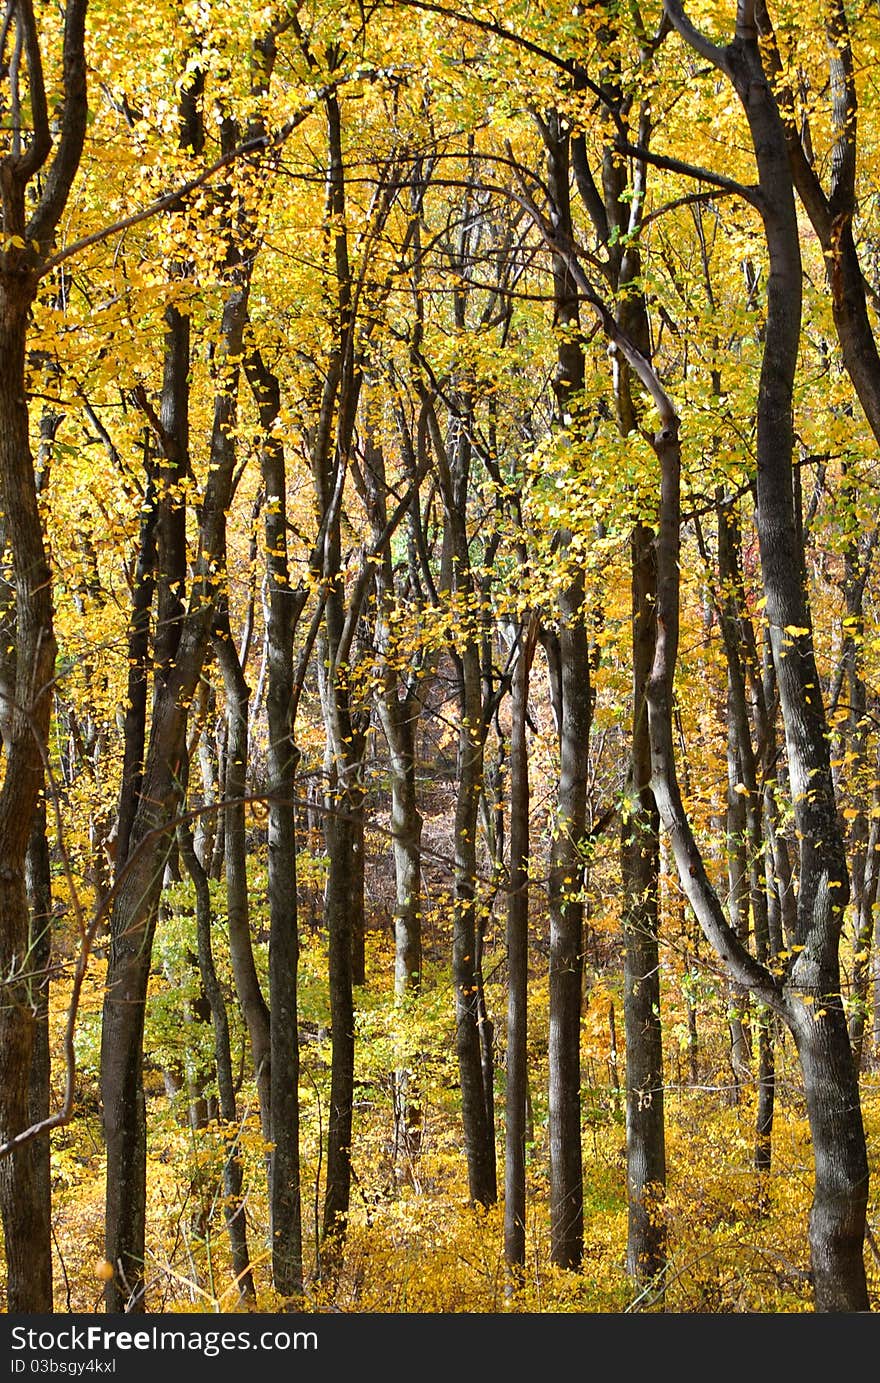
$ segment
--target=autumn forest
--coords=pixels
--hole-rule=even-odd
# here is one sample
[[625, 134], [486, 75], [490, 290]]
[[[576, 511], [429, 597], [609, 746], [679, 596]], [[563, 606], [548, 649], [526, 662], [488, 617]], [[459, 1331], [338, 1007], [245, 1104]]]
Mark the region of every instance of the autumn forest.
[[880, 9], [864, 0], [299, 0], [3, 1], [0, 54], [0, 1310], [7, 1313], [845, 1313], [880, 1309]]

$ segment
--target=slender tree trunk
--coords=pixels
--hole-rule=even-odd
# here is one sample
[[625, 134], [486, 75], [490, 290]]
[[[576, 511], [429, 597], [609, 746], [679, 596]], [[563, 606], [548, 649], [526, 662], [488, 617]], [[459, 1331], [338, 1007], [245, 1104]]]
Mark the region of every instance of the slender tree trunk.
[[[408, 695], [402, 702], [397, 694], [396, 681], [389, 677], [378, 696], [379, 716], [388, 742], [392, 801], [391, 826], [395, 874], [394, 942], [395, 946], [394, 985], [396, 1002], [402, 1004], [420, 991], [422, 977], [421, 896], [421, 841], [422, 819], [418, 810], [415, 779], [415, 698]], [[395, 1175], [409, 1175], [419, 1148], [421, 1128], [421, 1109], [417, 1099], [411, 1068], [400, 1065], [394, 1072], [394, 1111]]]
[[483, 761], [483, 734], [479, 650], [473, 637], [458, 656], [460, 723], [458, 741], [458, 786], [455, 815], [455, 890], [453, 920], [453, 981], [455, 988], [456, 1045], [461, 1085], [462, 1113], [468, 1170], [469, 1195], [473, 1205], [491, 1206], [497, 1197], [494, 1131], [487, 1117], [488, 1108], [480, 1029], [480, 982], [477, 940], [477, 830]]
[[[117, 821], [116, 891], [110, 925], [111, 941], [102, 1030], [101, 1069], [103, 1117], [108, 1159], [105, 1216], [105, 1255], [115, 1272], [105, 1291], [108, 1310], [143, 1310], [146, 1195], [146, 1122], [142, 1062], [143, 1024], [152, 946], [163, 876], [173, 840], [154, 831], [162, 822], [162, 805], [170, 817], [183, 796], [176, 776], [185, 758], [186, 713], [169, 699], [176, 695], [175, 676], [182, 670], [194, 693], [206, 645], [206, 630], [192, 651], [197, 665], [181, 669], [176, 662], [182, 635], [181, 583], [186, 569], [185, 524], [179, 487], [188, 472], [188, 439], [190, 318], [170, 307], [166, 313], [161, 417], [156, 419], [144, 395], [137, 396], [157, 435], [164, 464], [155, 491], [155, 515], [149, 502], [142, 517], [138, 583], [129, 634], [131, 703], [127, 710], [124, 760]], [[148, 610], [155, 584], [158, 623], [154, 639], [155, 673], [150, 741], [153, 763], [145, 761], [147, 699], [146, 678]], [[139, 848], [141, 833], [154, 843], [152, 851]], [[149, 773], [152, 794], [146, 799], [144, 789]], [[163, 742], [162, 759], [156, 759], [156, 744]], [[152, 580], [152, 560], [155, 554], [157, 581]]]
[[[30, 915], [30, 959], [33, 978], [34, 1033], [29, 1090], [29, 1123], [35, 1124], [49, 1117], [50, 1110], [51, 1056], [49, 1026], [50, 969], [52, 958], [52, 903], [50, 857], [46, 831], [46, 799], [41, 795], [36, 806], [26, 859], [26, 878]], [[29, 1152], [33, 1164], [32, 1175], [35, 1186], [38, 1222], [34, 1224], [30, 1241], [33, 1281], [39, 1298], [48, 1304], [45, 1309], [51, 1310], [53, 1299], [52, 1272], [52, 1207], [51, 1148], [49, 1134], [32, 1140], [23, 1151]]]
[[228, 618], [224, 612], [221, 626], [213, 644], [224, 681], [227, 729], [223, 819], [225, 843], [224, 852], [230, 953], [236, 990], [248, 1031], [259, 1100], [263, 1136], [269, 1141], [271, 1126], [271, 1050], [270, 1013], [263, 994], [254, 958], [250, 929], [247, 869], [248, 847], [246, 825], [249, 690], [229, 629]]
[[632, 533], [633, 708], [630, 801], [623, 834], [624, 904], [624, 1009], [626, 1040], [626, 1110], [628, 1209], [627, 1272], [638, 1286], [656, 1282], [666, 1263], [666, 1235], [662, 1209], [666, 1180], [665, 1135], [658, 933], [659, 927], [659, 819], [651, 785], [650, 743], [645, 695], [653, 654], [655, 626], [656, 568], [653, 531], [639, 523]]
[[156, 535], [159, 513], [152, 469], [150, 441], [148, 433], [144, 444], [147, 480], [140, 524], [140, 531], [132, 594], [132, 607], [129, 625], [127, 690], [123, 729], [123, 761], [117, 818], [113, 842], [113, 855], [116, 860], [126, 858], [142, 780], [145, 747], [148, 691], [148, 664], [150, 645], [150, 612], [155, 589]]
[[528, 873], [530, 853], [529, 820], [529, 768], [526, 732], [530, 667], [535, 645], [537, 623], [533, 618], [521, 624], [511, 686], [511, 719], [509, 761], [510, 805], [510, 856], [508, 881], [507, 952], [508, 981], [505, 1128], [505, 1168], [504, 1237], [505, 1259], [517, 1284], [523, 1280], [526, 1257], [526, 1192], [525, 1165], [528, 1081], [527, 1046], [528, 1022], [528, 932], [529, 898]]
[[415, 780], [415, 760], [414, 741], [415, 713], [411, 699], [400, 700], [392, 685], [380, 696], [379, 713], [388, 744], [392, 800], [391, 817], [392, 846], [394, 859], [396, 900], [394, 919], [395, 956], [395, 993], [400, 1000], [410, 991], [420, 988], [422, 965], [421, 925], [421, 840], [422, 820], [418, 810]]
[[[581, 1142], [580, 1037], [583, 961], [583, 841], [586, 825], [586, 790], [591, 709], [589, 650], [583, 612], [584, 586], [582, 574], [573, 569], [558, 601], [558, 633], [545, 647], [559, 662], [551, 674], [558, 688], [557, 728], [560, 759], [557, 805], [549, 872], [550, 956], [549, 1100], [551, 1260], [560, 1267], [579, 1268], [583, 1251], [583, 1167]], [[576, 414], [584, 379], [583, 351], [579, 335], [578, 293], [566, 258], [558, 253], [553, 255], [554, 325], [561, 330], [553, 388], [557, 402], [557, 428], [577, 434]], [[571, 243], [572, 225], [569, 182], [570, 138], [567, 125], [554, 110], [541, 127], [547, 154], [554, 229], [563, 245]], [[566, 561], [571, 534], [559, 533], [560, 560]]]
[[325, 728], [327, 773], [325, 838], [329, 859], [323, 912], [328, 933], [328, 970], [331, 1016], [331, 1082], [320, 1268], [332, 1276], [340, 1260], [348, 1222], [352, 1177], [351, 1148], [355, 1065], [353, 935], [353, 881], [360, 885], [359, 911], [363, 912], [362, 879], [357, 863], [357, 820], [360, 762], [355, 750], [356, 726], [350, 701], [348, 661], [365, 586], [360, 580], [349, 604], [346, 599], [341, 540], [341, 503], [351, 455], [355, 419], [363, 380], [355, 355], [352, 285], [346, 218], [345, 172], [340, 106], [335, 92], [325, 99], [328, 148], [327, 195], [324, 226], [328, 261], [332, 258], [333, 280], [325, 288], [335, 334], [321, 397], [311, 456], [321, 540], [312, 560], [326, 593], [319, 647], [319, 687]]
[[559, 729], [560, 765], [556, 818], [549, 871], [550, 952], [549, 1117], [551, 1185], [551, 1260], [560, 1267], [579, 1268], [583, 1243], [583, 1173], [580, 1118], [580, 1030], [583, 963], [582, 843], [585, 831], [587, 749], [590, 715], [587, 635], [582, 622], [582, 587], [578, 580], [559, 598], [562, 620], [558, 638], [563, 713]]
[[[749, 885], [746, 808], [739, 791], [743, 784], [735, 722], [731, 718], [731, 695], [729, 685], [725, 711], [725, 720], [727, 732], [727, 803], [725, 827], [725, 846], [727, 861], [729, 910], [731, 925], [745, 946], [749, 941]], [[749, 995], [747, 990], [732, 981], [728, 985], [728, 1021], [732, 1078], [732, 1100], [738, 1104], [743, 1088], [751, 1081], [751, 1045], [749, 1037]]]
[[[355, 986], [363, 986], [366, 982], [365, 844], [366, 838], [365, 790], [362, 781], [356, 781], [353, 785], [350, 796], [353, 818], [352, 855], [350, 881], [350, 901], [352, 924], [352, 981]], [[353, 749], [358, 761], [362, 762], [366, 746], [364, 730], [362, 726], [355, 733], [355, 742]]]
[[324, 1254], [332, 1260], [346, 1232], [351, 1192], [351, 1146], [354, 1076], [354, 1016], [351, 936], [350, 883], [354, 828], [346, 795], [340, 791], [326, 823], [329, 862], [325, 898], [325, 918], [329, 940], [328, 963], [331, 1017], [331, 1083], [327, 1138], [327, 1161], [323, 1219]]
[[285, 676], [273, 677], [271, 670], [267, 699], [271, 744], [270, 752], [269, 877], [270, 937], [269, 951], [271, 1064], [271, 1142], [270, 1187], [273, 1279], [276, 1290], [286, 1301], [297, 1300], [303, 1291], [303, 1271], [299, 1135], [299, 1055], [297, 977], [299, 954], [296, 879], [295, 807], [295, 776], [297, 759], [287, 712], [291, 700], [282, 696]]
[[233, 1270], [241, 1301], [253, 1303], [256, 1294], [248, 1247], [242, 1163], [238, 1150], [239, 1131], [226, 1006], [214, 963], [211, 934], [211, 913], [208, 877], [195, 851], [192, 830], [188, 823], [181, 823], [176, 831], [181, 858], [195, 888], [198, 956], [199, 969], [213, 1027], [220, 1118], [226, 1130], [226, 1156], [223, 1172], [224, 1212], [229, 1238]]
[[291, 589], [287, 552], [285, 452], [274, 428], [280, 412], [280, 388], [277, 380], [256, 354], [249, 363], [249, 376], [263, 425], [262, 470], [265, 493], [265, 547], [269, 586], [266, 637], [269, 800], [268, 884], [270, 927], [269, 954], [271, 1093], [271, 1140], [270, 1189], [273, 1282], [277, 1291], [288, 1302], [299, 1299], [303, 1286], [303, 1263], [299, 1141], [298, 928], [296, 847], [296, 774], [298, 755], [294, 739], [294, 703], [293, 636], [305, 603], [305, 592]]
[[[26, 856], [44, 775], [56, 650], [53, 622], [52, 578], [44, 546], [33, 454], [30, 447], [26, 359], [28, 325], [41, 271], [53, 250], [55, 234], [79, 166], [87, 122], [85, 42], [86, 0], [68, 0], [64, 13], [61, 73], [52, 73], [53, 106], [51, 127], [41, 37], [32, 6], [21, 3], [10, 9], [4, 23], [4, 42], [11, 59], [4, 76], [10, 82], [13, 61], [15, 74], [0, 180], [2, 246], [0, 258], [0, 572], [0, 732], [5, 766], [0, 798], [0, 1087], [0, 1145], [16, 1137], [30, 1125], [32, 1059], [36, 1041], [39, 1064], [41, 1038], [31, 1005], [35, 980], [28, 959], [31, 923], [25, 880]], [[27, 1142], [0, 1158], [0, 1216], [3, 1228], [8, 1312], [51, 1312], [52, 1295], [46, 1243], [45, 1168]]]
[[[333, 538], [330, 568], [337, 573], [325, 605], [325, 627], [319, 672], [330, 772], [325, 838], [329, 859], [323, 912], [328, 933], [328, 971], [331, 1017], [331, 1086], [327, 1133], [327, 1157], [323, 1220], [323, 1267], [333, 1272], [337, 1264], [347, 1230], [352, 1180], [352, 1132], [355, 1062], [353, 929], [358, 915], [363, 916], [363, 877], [357, 862], [357, 847], [362, 838], [363, 789], [359, 781], [365, 737], [354, 722], [349, 703], [346, 673], [337, 662], [347, 621], [354, 617], [351, 606], [343, 617], [337, 529]], [[354, 889], [360, 889], [360, 899], [353, 898]]]
[[[868, 833], [864, 874], [858, 900], [858, 911], [854, 931], [855, 957], [853, 967], [852, 996], [852, 1011], [849, 1022], [849, 1030], [856, 1070], [860, 1070], [866, 1058], [865, 1053], [866, 1044], [874, 1035], [870, 1021], [869, 992], [873, 956], [874, 922], [880, 890], [880, 869], [877, 864], [880, 853], [880, 817], [872, 815]], [[872, 797], [873, 813], [880, 811], [880, 788], [875, 787]]]
[[108, 1163], [105, 1209], [105, 1256], [115, 1272], [105, 1292], [108, 1311], [143, 1310], [146, 1200], [146, 1117], [143, 1087], [143, 1042], [144, 1008], [164, 860], [143, 852], [133, 860], [124, 881], [118, 885], [114, 905], [115, 928], [111, 928], [110, 958], [102, 1028], [101, 1074], [103, 1117]]
[[[718, 496], [718, 556], [720, 589], [720, 621], [728, 668], [728, 822], [741, 845], [738, 851], [738, 911], [731, 921], [744, 946], [748, 944], [751, 915], [756, 960], [764, 964], [782, 948], [778, 923], [771, 925], [767, 881], [772, 873], [770, 845], [763, 838], [764, 807], [747, 701], [747, 683], [750, 679], [756, 693], [754, 705], [758, 741], [763, 745], [767, 777], [771, 774], [776, 741], [768, 713], [764, 687], [758, 680], [756, 640], [745, 606], [740, 552], [741, 544], [738, 515], [731, 500]], [[760, 1174], [770, 1170], [775, 1093], [774, 1022], [770, 1011], [759, 1003], [754, 1011], [754, 1027], [757, 1037], [757, 1099], [755, 1167]], [[748, 990], [734, 985], [744, 1008], [748, 1003]]]
[[[399, 662], [403, 650], [396, 646], [389, 620], [396, 598], [391, 547], [388, 537], [387, 482], [383, 449], [370, 434], [365, 453], [363, 472], [374, 546], [382, 554], [376, 568], [376, 642], [382, 658], [375, 704], [388, 747], [391, 794], [390, 822], [395, 875], [394, 944], [394, 986], [396, 1002], [402, 1006], [420, 992], [422, 976], [421, 895], [421, 843], [422, 821], [417, 802], [415, 740], [419, 711], [418, 689], [426, 673], [417, 654], [402, 677]], [[394, 1162], [395, 1178], [412, 1177], [414, 1161], [418, 1154], [421, 1131], [421, 1110], [410, 1063], [398, 1065], [393, 1074]], [[408, 430], [401, 426], [402, 447], [409, 472], [414, 478], [418, 469]], [[412, 530], [419, 503], [417, 488], [410, 503], [410, 548], [413, 543]], [[415, 556], [410, 554], [410, 575], [416, 568]]]

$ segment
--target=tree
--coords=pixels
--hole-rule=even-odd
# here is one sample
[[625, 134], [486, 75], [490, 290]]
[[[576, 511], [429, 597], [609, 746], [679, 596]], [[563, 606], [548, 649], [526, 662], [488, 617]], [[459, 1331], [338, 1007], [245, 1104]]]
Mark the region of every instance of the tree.
[[[0, 1140], [7, 1143], [28, 1127], [30, 1076], [38, 1006], [29, 1002], [31, 985], [39, 991], [44, 979], [31, 971], [30, 927], [24, 864], [43, 777], [55, 666], [51, 575], [46, 559], [30, 441], [25, 379], [29, 314], [52, 254], [55, 234], [76, 176], [86, 131], [87, 103], [85, 48], [86, 0], [71, 0], [65, 15], [61, 74], [55, 87], [47, 86], [43, 66], [43, 43], [31, 0], [20, 0], [3, 29], [3, 62], [10, 44], [10, 121], [4, 134], [2, 198], [3, 247], [0, 268], [0, 493], [5, 582], [10, 593], [3, 604], [4, 652], [0, 693], [5, 768], [0, 796], [0, 967], [4, 978], [4, 1000], [0, 1010], [0, 1047], [5, 1075], [0, 1093]], [[9, 1310], [50, 1311], [52, 1295], [46, 1215], [38, 1207], [46, 1186], [39, 1173], [42, 1152], [31, 1142], [8, 1153], [0, 1165], [0, 1202], [8, 1269]], [[62, 104], [60, 130], [52, 131], [48, 98], [57, 92]]]
[[[143, 1091], [143, 1040], [144, 1006], [165, 860], [173, 842], [174, 821], [182, 800], [182, 778], [187, 720], [222, 600], [226, 547], [226, 516], [237, 478], [234, 428], [253, 260], [235, 234], [233, 193], [227, 188], [226, 225], [226, 294], [222, 313], [217, 381], [209, 444], [209, 468], [199, 515], [198, 544], [188, 606], [183, 608], [182, 593], [171, 580], [167, 595], [178, 611], [160, 627], [160, 647], [166, 656], [159, 660], [146, 754], [126, 857], [119, 860], [111, 923], [111, 947], [102, 1033], [102, 1087], [107, 1154], [106, 1258], [114, 1270], [105, 1292], [108, 1310], [145, 1310], [146, 1112]], [[166, 357], [165, 394], [174, 400], [173, 416], [162, 424], [162, 439], [174, 449], [169, 462], [185, 475], [189, 443], [187, 409], [188, 323], [181, 313], [172, 313]], [[173, 527], [166, 573], [184, 568], [178, 495], [168, 492], [168, 524]], [[237, 123], [227, 115], [221, 123], [223, 154], [230, 155], [239, 142]], [[257, 90], [269, 81], [272, 50], [257, 64]]]
[[784, 129], [761, 60], [754, 9], [746, 2], [738, 7], [735, 39], [722, 49], [697, 32], [677, 3], [667, 3], [667, 14], [688, 43], [728, 77], [742, 103], [754, 145], [759, 187], [755, 202], [764, 226], [770, 270], [758, 410], [756, 517], [772, 649], [786, 738], [800, 857], [796, 950], [781, 986], [749, 957], [707, 894], [704, 869], [682, 820], [671, 754], [670, 696], [677, 627], [678, 492], [677, 419], [668, 411], [657, 443], [664, 466], [665, 509], [658, 546], [658, 636], [649, 697], [655, 777], [662, 797], [661, 814], [672, 838], [681, 880], [714, 944], [754, 992], [783, 1015], [792, 1032], [801, 1062], [816, 1160], [816, 1186], [809, 1226], [817, 1310], [865, 1310], [867, 1302], [863, 1247], [868, 1181], [867, 1158], [856, 1077], [841, 998], [838, 944], [849, 885], [829, 760], [827, 729], [815, 661], [805, 587], [804, 558], [795, 511], [792, 460], [792, 395], [800, 333], [801, 279], [800, 244]]

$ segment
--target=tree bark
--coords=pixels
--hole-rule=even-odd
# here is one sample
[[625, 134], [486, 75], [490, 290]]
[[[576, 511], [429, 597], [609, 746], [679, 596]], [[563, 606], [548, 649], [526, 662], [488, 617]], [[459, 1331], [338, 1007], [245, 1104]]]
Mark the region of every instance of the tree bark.
[[583, 1168], [581, 1138], [580, 1059], [580, 1030], [583, 972], [583, 842], [586, 826], [586, 783], [590, 712], [588, 643], [583, 621], [583, 582], [577, 577], [559, 598], [560, 624], [558, 635], [562, 715], [559, 731], [560, 765], [556, 816], [549, 871], [550, 949], [549, 1119], [551, 1190], [551, 1261], [565, 1268], [579, 1268], [583, 1249]]
[[[551, 1261], [563, 1268], [579, 1268], [583, 1251], [583, 1167], [581, 1141], [580, 1041], [583, 959], [583, 841], [586, 825], [586, 788], [591, 710], [589, 647], [583, 620], [584, 585], [582, 573], [573, 568], [559, 597], [556, 636], [546, 647], [559, 664], [550, 673], [558, 689], [557, 729], [560, 761], [556, 813], [549, 868], [550, 970], [549, 1099]], [[554, 324], [560, 332], [553, 389], [557, 400], [557, 428], [576, 432], [576, 412], [584, 382], [584, 358], [579, 332], [578, 291], [565, 255], [553, 253]], [[547, 154], [553, 230], [562, 245], [570, 245], [572, 234], [570, 191], [570, 137], [566, 122], [553, 110], [541, 127]], [[570, 533], [559, 533], [560, 560], [566, 564]]]
[[637, 1285], [655, 1284], [662, 1291], [659, 1277], [666, 1265], [666, 1234], [662, 1208], [665, 1191], [666, 1174], [659, 947], [659, 818], [651, 786], [651, 761], [646, 692], [654, 649], [657, 576], [653, 532], [643, 524], [636, 524], [631, 539], [633, 670], [633, 709], [628, 813], [623, 825], [624, 919], [624, 1009], [626, 1040], [626, 1119], [628, 1206], [627, 1272]]
[[254, 1303], [256, 1293], [248, 1247], [242, 1162], [238, 1151], [239, 1129], [230, 1045], [227, 1009], [214, 964], [211, 931], [212, 925], [208, 877], [196, 853], [190, 823], [181, 823], [176, 831], [182, 861], [192, 881], [196, 896], [197, 945], [199, 970], [213, 1025], [220, 1119], [225, 1127], [227, 1153], [223, 1170], [224, 1213], [229, 1239], [233, 1271], [241, 1302]]
[[[36, 805], [26, 859], [26, 880], [30, 914], [30, 961], [32, 974], [34, 1030], [29, 1089], [28, 1121], [32, 1126], [48, 1118], [50, 1111], [51, 1056], [49, 1026], [50, 973], [52, 958], [52, 902], [50, 856], [46, 830], [46, 799], [41, 795]], [[30, 1154], [32, 1169], [30, 1176], [35, 1187], [35, 1207], [37, 1214], [29, 1243], [32, 1263], [31, 1273], [35, 1296], [46, 1303], [45, 1310], [51, 1311], [53, 1300], [51, 1147], [49, 1134], [44, 1134], [29, 1143], [23, 1151]]]
[[280, 386], [258, 355], [252, 356], [248, 371], [263, 427], [262, 471], [265, 494], [264, 525], [268, 585], [267, 648], [267, 681], [269, 833], [268, 865], [271, 1106], [270, 1135], [271, 1144], [270, 1189], [273, 1282], [285, 1302], [297, 1301], [303, 1289], [303, 1262], [299, 1147], [298, 924], [296, 873], [296, 775], [298, 752], [295, 745], [293, 639], [306, 599], [305, 591], [291, 588], [287, 550], [286, 468], [283, 446], [274, 429], [280, 412]]
[[[56, 654], [51, 575], [44, 547], [30, 437], [25, 371], [29, 311], [81, 158], [87, 115], [85, 48], [86, 0], [69, 0], [64, 17], [62, 95], [55, 132], [59, 135], [51, 161], [45, 166], [53, 149], [38, 32], [32, 5], [23, 2], [10, 12], [6, 38], [20, 53], [21, 106], [12, 104], [12, 137], [0, 171], [3, 248], [0, 252], [0, 503], [4, 580], [15, 601], [0, 613], [3, 653], [0, 662], [0, 730], [6, 762], [0, 798], [0, 1052], [0, 1144], [10, 1140], [29, 1126], [30, 1080], [35, 1037], [29, 961], [30, 918], [25, 880], [26, 853], [43, 778]], [[52, 1311], [51, 1284], [46, 1268], [44, 1182], [32, 1149], [25, 1143], [0, 1160], [0, 1206], [5, 1246], [8, 1312]]]
[[263, 1137], [270, 1140], [271, 1118], [271, 1053], [270, 1010], [265, 1001], [255, 963], [250, 928], [247, 871], [248, 847], [246, 825], [249, 689], [232, 638], [225, 608], [214, 641], [215, 653], [223, 676], [226, 707], [226, 769], [224, 791], [223, 825], [225, 842], [224, 854], [230, 953], [236, 991], [248, 1032], [259, 1101]]
[[529, 868], [530, 850], [529, 815], [530, 796], [528, 750], [526, 735], [530, 670], [538, 628], [534, 616], [520, 625], [511, 689], [509, 766], [510, 800], [509, 818], [510, 852], [508, 875], [507, 955], [508, 980], [505, 1124], [505, 1173], [504, 1240], [505, 1258], [515, 1282], [522, 1283], [526, 1258], [526, 1142], [528, 1075], [527, 1046], [528, 1024], [528, 967]]
[[454, 823], [455, 835], [455, 869], [452, 966], [455, 991], [456, 1041], [461, 1087], [462, 1111], [468, 1172], [469, 1197], [473, 1205], [494, 1205], [497, 1194], [494, 1130], [487, 1117], [488, 1106], [480, 1028], [480, 977], [477, 938], [477, 830], [483, 762], [483, 730], [479, 651], [475, 640], [471, 635], [458, 657], [459, 713], [457, 792]]
[[325, 896], [325, 920], [329, 937], [328, 955], [331, 1019], [331, 1082], [327, 1137], [327, 1160], [323, 1218], [324, 1260], [332, 1262], [346, 1233], [350, 1202], [352, 1166], [351, 1157], [354, 1075], [354, 1012], [351, 937], [350, 880], [354, 827], [347, 795], [340, 791], [327, 818], [326, 829], [329, 865]]
[[[420, 709], [418, 693], [426, 672], [419, 650], [411, 650], [405, 675], [400, 669], [404, 652], [393, 636], [390, 620], [397, 598], [388, 528], [387, 496], [389, 492], [382, 446], [370, 434], [364, 453], [363, 477], [374, 547], [378, 554], [375, 576], [376, 594], [376, 643], [380, 656], [375, 703], [388, 748], [388, 767], [391, 790], [390, 823], [395, 876], [394, 945], [394, 987], [396, 1003], [404, 1005], [420, 992], [422, 976], [421, 895], [421, 843], [422, 821], [417, 802], [415, 739]], [[395, 1178], [411, 1177], [420, 1142], [421, 1114], [410, 1064], [400, 1064], [393, 1073]], [[406, 430], [402, 429], [402, 445], [415, 488], [408, 511], [419, 505], [415, 460]]]
[[[4, 631], [15, 640], [11, 681], [4, 684], [0, 709], [6, 763], [0, 799], [0, 973], [3, 977], [3, 1001], [0, 1005], [0, 1059], [5, 1074], [0, 1091], [0, 1143], [9, 1140], [29, 1125], [29, 1086], [36, 1027], [30, 992], [36, 983], [29, 959], [30, 923], [25, 877], [25, 864], [34, 813], [43, 779], [42, 751], [47, 742], [55, 652], [50, 574], [43, 546], [42, 527], [37, 503], [24, 384], [26, 327], [29, 292], [13, 296], [14, 286], [0, 278], [0, 501], [2, 505], [4, 546], [12, 555], [12, 570], [4, 575], [15, 594], [14, 623]], [[0, 1161], [0, 1196], [7, 1264], [7, 1298], [9, 1311], [52, 1310], [45, 1272], [37, 1272], [32, 1251], [44, 1219], [40, 1206], [41, 1190], [32, 1149], [25, 1144]]]

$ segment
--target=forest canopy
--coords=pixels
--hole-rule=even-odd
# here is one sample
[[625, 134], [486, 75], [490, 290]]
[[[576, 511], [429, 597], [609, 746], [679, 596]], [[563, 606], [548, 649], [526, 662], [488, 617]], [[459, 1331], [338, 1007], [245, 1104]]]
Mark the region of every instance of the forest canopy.
[[880, 1119], [880, 639], [878, 632], [880, 196], [880, 9], [862, 0], [601, 0], [504, 3], [163, 0], [125, 12], [108, 0], [5, 0], [0, 38], [0, 1202], [3, 1236], [0, 1308], [7, 1312], [328, 1310], [352, 1312], [864, 1312], [880, 1302], [876, 1169]]

